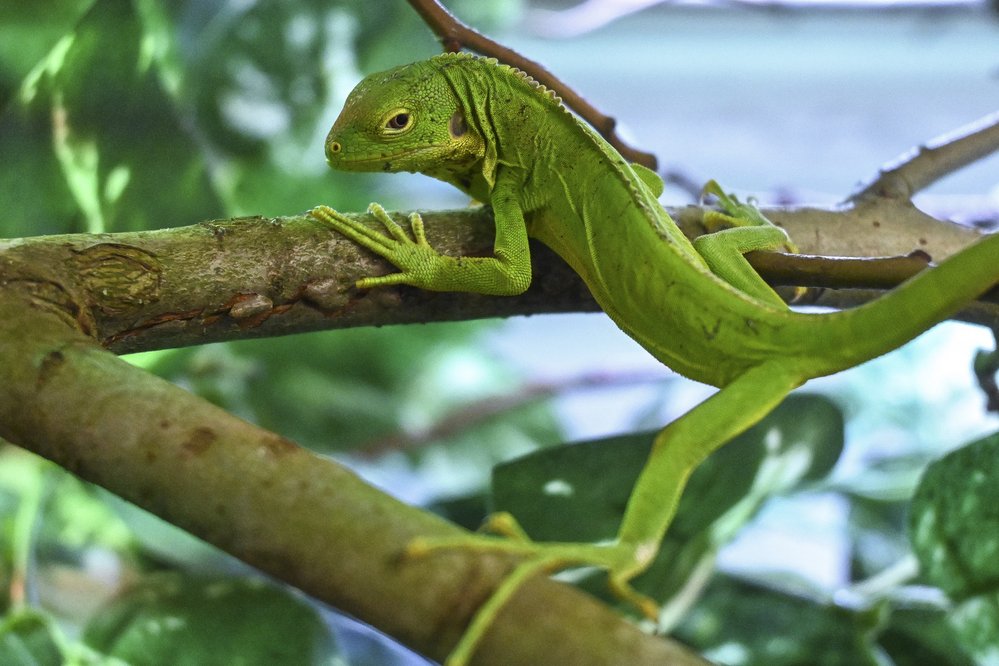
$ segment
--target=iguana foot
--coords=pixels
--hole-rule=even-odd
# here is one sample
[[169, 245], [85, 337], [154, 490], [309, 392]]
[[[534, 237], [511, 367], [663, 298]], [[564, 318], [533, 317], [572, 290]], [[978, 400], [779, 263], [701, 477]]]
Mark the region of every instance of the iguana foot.
[[404, 228], [393, 220], [379, 204], [371, 203], [367, 211], [384, 226], [387, 233], [376, 230], [327, 206], [319, 206], [309, 211], [311, 217], [327, 225], [354, 242], [380, 256], [399, 268], [400, 272], [387, 275], [361, 278], [356, 283], [357, 289], [367, 289], [383, 285], [406, 284], [430, 288], [434, 286], [425, 284], [429, 268], [441, 260], [441, 255], [427, 243], [422, 217], [417, 213], [410, 213], [409, 221], [412, 232], [412, 239]]
[[453, 537], [415, 539], [408, 544], [404, 555], [411, 558], [432, 556], [434, 552], [458, 550], [505, 553], [522, 558], [509, 575], [501, 582], [487, 602], [477, 611], [472, 621], [446, 662], [446, 666], [464, 666], [500, 610], [526, 580], [538, 573], [550, 574], [570, 568], [590, 566], [608, 570], [610, 588], [614, 595], [637, 608], [646, 619], [657, 620], [660, 606], [653, 600], [637, 591], [627, 582], [647, 567], [658, 549], [657, 544], [644, 548], [618, 542], [603, 544], [557, 542], [539, 543], [531, 540], [509, 513], [497, 513], [489, 517], [482, 528], [494, 535], [477, 534]]
[[770, 241], [758, 249], [774, 250], [782, 248], [789, 253], [796, 254], [800, 251], [783, 229], [764, 216], [756, 206], [754, 200], [750, 199], [747, 203], [742, 203], [733, 195], [726, 193], [715, 180], [709, 180], [702, 190], [702, 196], [713, 195], [725, 212], [713, 211], [707, 211], [704, 216], [704, 225], [710, 233], [724, 227], [757, 227], [772, 228], [779, 230], [780, 234], [773, 237], [781, 242]]
[[[752, 296], [777, 305], [784, 305], [778, 295], [757, 276], [747, 273], [740, 262], [732, 263], [732, 255], [727, 251], [734, 248], [740, 255], [753, 251], [773, 251], [782, 250], [791, 254], [797, 254], [799, 250], [783, 228], [779, 227], [763, 215], [752, 200], [742, 204], [735, 196], [726, 193], [715, 180], [711, 180], [703, 187], [702, 196], [713, 195], [725, 212], [709, 210], [703, 214], [703, 224], [710, 233], [695, 239], [694, 245], [715, 272], [735, 286]], [[805, 296], [808, 289], [799, 286], [795, 288], [791, 300], [792, 304]]]

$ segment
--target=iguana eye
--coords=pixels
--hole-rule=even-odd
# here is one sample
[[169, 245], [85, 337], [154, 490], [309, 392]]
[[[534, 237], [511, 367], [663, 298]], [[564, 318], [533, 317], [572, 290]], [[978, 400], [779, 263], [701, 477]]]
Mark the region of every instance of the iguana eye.
[[408, 128], [411, 122], [411, 114], [406, 111], [400, 111], [389, 118], [385, 125], [387, 129], [398, 131]]

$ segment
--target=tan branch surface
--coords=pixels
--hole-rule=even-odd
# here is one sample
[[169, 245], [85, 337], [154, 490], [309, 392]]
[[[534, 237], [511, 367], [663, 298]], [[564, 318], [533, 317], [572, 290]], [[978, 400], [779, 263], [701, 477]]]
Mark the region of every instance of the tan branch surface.
[[853, 203], [877, 197], [888, 197], [908, 200], [915, 194], [942, 178], [999, 150], [999, 113], [994, 113], [930, 142], [900, 157], [891, 166], [884, 168], [872, 182], [850, 198]]
[[[126, 364], [82, 334], [49, 294], [8, 281], [0, 290], [0, 437], [38, 454], [152, 512], [270, 574], [382, 630], [420, 652], [439, 659], [448, 653], [472, 614], [509, 569], [510, 561], [495, 555], [449, 554], [411, 561], [399, 557], [411, 537], [455, 534], [458, 528], [374, 490], [344, 468], [281, 437], [247, 423], [173, 385]], [[539, 577], [523, 587], [503, 611], [476, 656], [474, 664], [704, 664], [702, 660], [670, 642], [647, 636], [602, 604], [568, 586]]]
[[[536, 288], [520, 299], [434, 293], [406, 288], [358, 292], [352, 285], [361, 276], [389, 272], [392, 268], [309, 217], [300, 216], [274, 219], [252, 218], [213, 222], [159, 231], [95, 235], [81, 234], [0, 241], [0, 280], [14, 281], [34, 293], [42, 293], [101, 344], [118, 353], [131, 352], [253, 337], [264, 337], [331, 328], [503, 316], [520, 313], [596, 309], [579, 280], [558, 261], [538, 259]], [[430, 214], [429, 240], [446, 252], [481, 254], [491, 252], [493, 231], [488, 216], [478, 211]]]

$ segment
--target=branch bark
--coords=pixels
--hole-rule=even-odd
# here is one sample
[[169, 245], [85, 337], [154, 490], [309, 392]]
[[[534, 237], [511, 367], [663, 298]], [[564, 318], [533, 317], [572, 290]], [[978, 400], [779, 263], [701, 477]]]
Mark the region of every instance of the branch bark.
[[[343, 327], [510, 316], [516, 314], [597, 309], [581, 281], [550, 254], [538, 251], [535, 288], [518, 299], [500, 299], [464, 294], [443, 294], [405, 288], [358, 292], [352, 285], [361, 276], [389, 272], [395, 269], [306, 216], [270, 219], [244, 218], [148, 232], [51, 236], [0, 242], [0, 281], [19, 282], [24, 290], [43, 295], [65, 316], [111, 351], [122, 353]], [[429, 240], [445, 252], [470, 255], [491, 253], [494, 229], [483, 210], [432, 213], [427, 216]], [[366, 215], [358, 216], [377, 225]]]
[[[36, 453], [154, 513], [268, 573], [384, 631], [423, 654], [440, 659], [450, 651], [471, 616], [507, 572], [512, 560], [492, 554], [453, 553], [416, 560], [400, 560], [400, 553], [412, 537], [454, 535], [460, 528], [395, 500], [363, 483], [351, 472], [280, 437], [241, 420], [171, 384], [131, 366], [97, 345], [43, 291], [26, 289], [24, 283], [5, 281], [0, 293], [0, 437]], [[604, 605], [569, 586], [538, 577], [524, 586], [500, 615], [475, 657], [474, 664], [704, 664], [703, 660], [674, 643], [646, 635]]]
[[[533, 245], [534, 282], [522, 297], [493, 298], [469, 294], [427, 292], [406, 287], [360, 292], [352, 284], [361, 276], [391, 272], [394, 268], [305, 216], [270, 219], [244, 218], [150, 232], [53, 236], [0, 241], [0, 279], [46, 299], [63, 316], [112, 352], [123, 353], [334, 328], [598, 310], [583, 283], [558, 257], [541, 245]], [[878, 198], [846, 210], [766, 210], [767, 215], [790, 231], [804, 254], [838, 257], [890, 257], [894, 259], [850, 263], [783, 255], [755, 256], [760, 271], [776, 285], [806, 284], [822, 288], [813, 291], [809, 303], [834, 307], [853, 306], [898, 283], [925, 261], [900, 259], [917, 248], [938, 261], [974, 241], [981, 232], [930, 218], [906, 202]], [[429, 242], [446, 254], [474, 256], [491, 253], [494, 232], [487, 208], [425, 213]], [[692, 237], [702, 232], [700, 207], [690, 206], [672, 211], [679, 225]], [[984, 302], [965, 310], [962, 317], [983, 323], [999, 323], [997, 308]], [[363, 214], [359, 218], [378, 224]]]

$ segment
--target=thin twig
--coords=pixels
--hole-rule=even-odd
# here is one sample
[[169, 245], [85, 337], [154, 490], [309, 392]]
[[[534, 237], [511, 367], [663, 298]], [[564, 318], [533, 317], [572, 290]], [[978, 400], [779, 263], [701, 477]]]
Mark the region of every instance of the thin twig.
[[[930, 265], [930, 257], [919, 250], [905, 256], [883, 257], [836, 257], [755, 251], [745, 255], [748, 262], [770, 284], [774, 286], [817, 287], [824, 289], [868, 289], [887, 290], [895, 288]], [[999, 287], [994, 287], [981, 295], [977, 300], [983, 303], [999, 304]], [[807, 304], [797, 301], [798, 306]]]
[[461, 22], [436, 0], [409, 0], [410, 4], [438, 37], [446, 51], [453, 52], [466, 48], [481, 54], [491, 56], [526, 73], [543, 85], [557, 93], [565, 104], [591, 125], [627, 160], [641, 164], [653, 170], [657, 169], [657, 159], [653, 154], [642, 151], [625, 144], [615, 131], [616, 119], [602, 113], [541, 65], [496, 42]]
[[460, 407], [424, 430], [413, 433], [400, 433], [381, 438], [357, 449], [357, 453], [367, 458], [375, 458], [392, 451], [411, 451], [421, 446], [440, 441], [464, 432], [517, 409], [524, 408], [569, 392], [660, 382], [668, 378], [669, 374], [662, 372], [649, 372], [642, 371], [630, 373], [588, 373], [562, 381], [541, 381], [528, 384], [518, 389], [515, 393], [482, 399]]
[[999, 112], [986, 116], [966, 126], [932, 141], [921, 147], [902, 156], [892, 165], [882, 170], [876, 179], [857, 193], [851, 196], [848, 201], [854, 203], [867, 199], [882, 197], [908, 200], [916, 193], [942, 178], [999, 150]]
[[703, 193], [704, 185], [703, 181], [697, 181], [685, 172], [679, 169], [667, 169], [661, 175], [666, 186], [672, 186], [687, 194], [691, 202], [695, 202], [700, 201]]
[[906, 256], [888, 257], [835, 257], [767, 252], [752, 252], [745, 255], [748, 262], [770, 283], [782, 286], [805, 286], [831, 288], [876, 289], [891, 289], [927, 267], [930, 261], [926, 253], [916, 252]]

